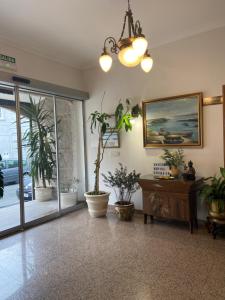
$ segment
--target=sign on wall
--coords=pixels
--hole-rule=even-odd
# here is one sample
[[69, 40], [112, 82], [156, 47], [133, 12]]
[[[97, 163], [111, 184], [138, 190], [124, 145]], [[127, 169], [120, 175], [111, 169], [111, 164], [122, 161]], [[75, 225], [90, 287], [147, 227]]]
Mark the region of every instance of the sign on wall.
[[16, 59], [13, 57], [8, 56], [0, 53], [0, 68], [5, 70], [9, 70], [16, 71]]

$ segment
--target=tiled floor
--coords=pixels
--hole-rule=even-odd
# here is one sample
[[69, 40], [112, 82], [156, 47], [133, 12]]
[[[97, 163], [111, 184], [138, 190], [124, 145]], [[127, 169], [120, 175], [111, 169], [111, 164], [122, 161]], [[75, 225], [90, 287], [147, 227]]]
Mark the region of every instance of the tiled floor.
[[82, 299], [117, 300], [127, 299], [132, 300], [164, 299], [169, 300], [184, 299], [214, 299], [219, 300], [225, 299], [225, 239], [220, 237], [215, 242], [202, 227], [197, 234], [190, 235], [186, 226], [180, 226], [162, 223], [144, 225], [142, 216], [136, 216], [134, 222], [126, 223], [117, 221], [116, 216], [111, 214], [107, 218], [99, 219], [91, 219], [88, 215], [87, 210], [85, 209], [68, 215], [62, 218], [29, 230], [25, 232], [0, 240], [0, 299], [36, 299], [45, 300], [49, 299], [76, 300]]

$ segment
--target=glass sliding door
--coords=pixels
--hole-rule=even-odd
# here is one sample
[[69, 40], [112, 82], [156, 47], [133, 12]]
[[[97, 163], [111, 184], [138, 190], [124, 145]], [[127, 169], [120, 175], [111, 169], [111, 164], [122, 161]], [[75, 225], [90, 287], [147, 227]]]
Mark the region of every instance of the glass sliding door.
[[52, 95], [46, 92], [41, 93], [2, 83], [0, 87], [0, 168], [3, 174], [4, 195], [0, 200], [0, 236], [37, 224], [83, 206], [84, 202], [85, 182], [85, 167], [83, 117], [83, 102]]
[[[19, 186], [19, 167], [18, 158], [17, 135], [16, 110], [16, 104], [14, 92], [14, 89], [0, 84], [0, 154], [2, 159], [0, 162], [1, 169], [3, 174], [4, 194], [3, 198], [0, 198], [0, 232], [20, 225], [21, 222], [20, 217]], [[24, 161], [24, 167], [26, 167], [26, 163]]]
[[59, 175], [60, 196], [61, 208], [63, 210], [78, 206], [84, 200], [85, 178], [84, 151], [83, 122], [82, 102], [78, 101], [73, 101], [63, 98], [58, 98], [57, 96], [56, 101], [57, 130], [58, 146]]
[[24, 190], [23, 194], [24, 201], [25, 223], [26, 223], [54, 214], [58, 212], [57, 173], [57, 168], [56, 145], [55, 135], [54, 98], [48, 95], [27, 92], [20, 90], [19, 97], [20, 101], [21, 123], [21, 128], [23, 159], [25, 163], [26, 167], [23, 171], [24, 175]]

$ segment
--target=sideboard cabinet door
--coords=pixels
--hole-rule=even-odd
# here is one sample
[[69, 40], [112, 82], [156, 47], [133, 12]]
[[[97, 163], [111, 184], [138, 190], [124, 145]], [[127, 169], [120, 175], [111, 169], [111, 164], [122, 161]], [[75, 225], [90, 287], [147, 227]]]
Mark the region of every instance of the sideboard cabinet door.
[[159, 217], [175, 219], [188, 221], [189, 219], [189, 201], [187, 196], [182, 194], [173, 193], [169, 193], [158, 191], [160, 192], [154, 191], [143, 191], [143, 209], [145, 214], [154, 216]]

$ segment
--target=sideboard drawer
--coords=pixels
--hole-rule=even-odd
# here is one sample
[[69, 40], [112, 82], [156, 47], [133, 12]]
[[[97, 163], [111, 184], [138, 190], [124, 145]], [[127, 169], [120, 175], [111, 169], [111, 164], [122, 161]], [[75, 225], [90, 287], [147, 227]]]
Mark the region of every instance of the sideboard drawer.
[[189, 200], [187, 195], [183, 194], [173, 193], [169, 193], [158, 191], [143, 191], [143, 207], [144, 213], [150, 215], [158, 217], [168, 218], [188, 221], [189, 219]]

